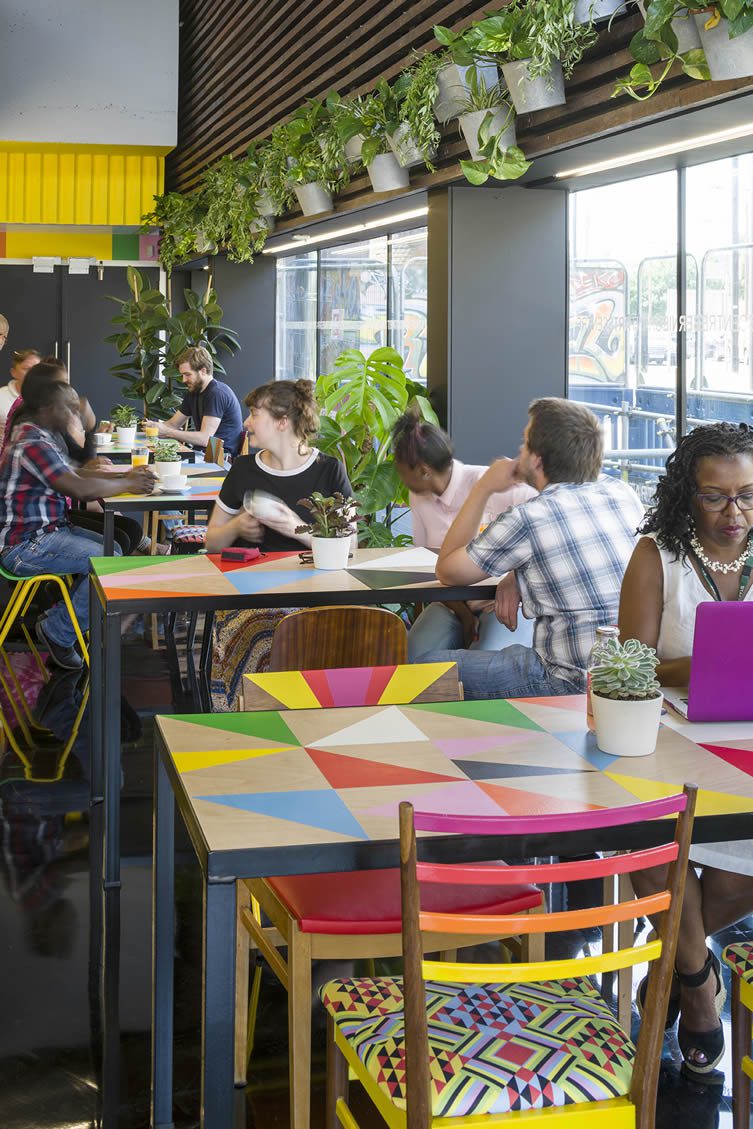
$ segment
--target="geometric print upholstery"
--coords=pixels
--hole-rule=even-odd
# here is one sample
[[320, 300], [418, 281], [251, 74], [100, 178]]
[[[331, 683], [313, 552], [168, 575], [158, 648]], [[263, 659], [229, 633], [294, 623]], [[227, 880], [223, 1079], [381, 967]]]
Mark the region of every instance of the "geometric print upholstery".
[[734, 973], [747, 983], [753, 983], [753, 942], [742, 942], [727, 946], [722, 953], [722, 959]]
[[[611, 1099], [628, 1094], [636, 1049], [587, 978], [522, 984], [459, 984], [425, 981], [433, 1117], [497, 1114]], [[406, 1108], [404, 1030], [402, 978], [334, 979], [320, 989], [321, 1001], [373, 1079], [399, 1109]]]
[[207, 525], [184, 525], [174, 530], [172, 538], [172, 554], [192, 553], [205, 545]]

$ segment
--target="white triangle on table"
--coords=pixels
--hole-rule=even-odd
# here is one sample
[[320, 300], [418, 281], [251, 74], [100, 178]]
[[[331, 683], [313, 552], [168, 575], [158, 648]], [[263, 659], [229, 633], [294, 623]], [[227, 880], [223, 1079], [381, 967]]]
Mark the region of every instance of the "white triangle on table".
[[399, 707], [391, 706], [329, 736], [307, 743], [311, 747], [324, 747], [328, 749], [335, 746], [359, 745], [416, 742], [426, 742], [431, 741], [413, 722], [404, 716]]
[[368, 561], [355, 563], [349, 567], [359, 570], [378, 569], [429, 569], [434, 572], [437, 560], [437, 554], [426, 548], [418, 547]]

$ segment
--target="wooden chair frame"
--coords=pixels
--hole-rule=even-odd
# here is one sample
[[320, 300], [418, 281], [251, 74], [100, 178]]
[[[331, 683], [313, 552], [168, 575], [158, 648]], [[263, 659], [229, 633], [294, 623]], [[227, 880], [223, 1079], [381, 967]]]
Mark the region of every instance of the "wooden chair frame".
[[[351, 605], [336, 605], [303, 609], [285, 616], [278, 625], [273, 637], [269, 668], [270, 672], [278, 672], [303, 669], [400, 664], [407, 663], [407, 631], [400, 617], [389, 610], [373, 606]], [[323, 652], [308, 653], [302, 643], [302, 634], [310, 623], [317, 628], [317, 644], [322, 642], [326, 620], [329, 625], [351, 624], [326, 640]], [[374, 640], [365, 639], [365, 630], [357, 624], [356, 620], [379, 626]], [[344, 646], [353, 648], [353, 653], [342, 650]], [[371, 644], [372, 650], [365, 649]]]

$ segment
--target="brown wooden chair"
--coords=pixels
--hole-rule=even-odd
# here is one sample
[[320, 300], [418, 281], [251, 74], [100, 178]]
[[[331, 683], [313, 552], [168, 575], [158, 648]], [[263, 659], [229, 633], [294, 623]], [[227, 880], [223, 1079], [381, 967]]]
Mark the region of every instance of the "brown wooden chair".
[[224, 466], [225, 455], [224, 454], [224, 443], [222, 439], [219, 439], [215, 436], [211, 436], [207, 442], [205, 450], [205, 461], [220, 466]]
[[394, 613], [381, 608], [345, 605], [340, 607], [318, 607], [291, 613], [280, 622], [274, 633], [268, 670], [277, 671], [400, 664], [407, 662], [407, 632], [403, 621]]

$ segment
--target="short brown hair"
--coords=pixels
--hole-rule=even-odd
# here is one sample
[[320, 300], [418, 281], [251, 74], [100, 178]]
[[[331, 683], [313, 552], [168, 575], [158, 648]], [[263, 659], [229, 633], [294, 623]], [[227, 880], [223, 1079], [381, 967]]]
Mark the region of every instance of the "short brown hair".
[[202, 368], [206, 370], [210, 376], [213, 375], [213, 360], [211, 354], [202, 346], [193, 346], [186, 349], [177, 357], [175, 363], [177, 369], [182, 363], [188, 363], [193, 372], [198, 372]]
[[250, 408], [264, 408], [277, 420], [287, 417], [297, 438], [303, 443], [307, 443], [318, 435], [320, 423], [313, 382], [307, 379], [300, 379], [295, 381], [287, 380], [271, 381], [252, 390], [245, 398], [245, 405]]
[[594, 481], [599, 477], [603, 455], [603, 437], [597, 417], [587, 408], [576, 402], [551, 397], [536, 399], [529, 406], [530, 423], [527, 440], [528, 449], [542, 459], [542, 469], [549, 482], [580, 483]]
[[41, 354], [36, 348], [24, 348], [26, 349], [14, 350], [12, 354], [12, 364], [14, 365], [22, 363], [26, 360], [33, 356], [37, 357], [41, 362]]

